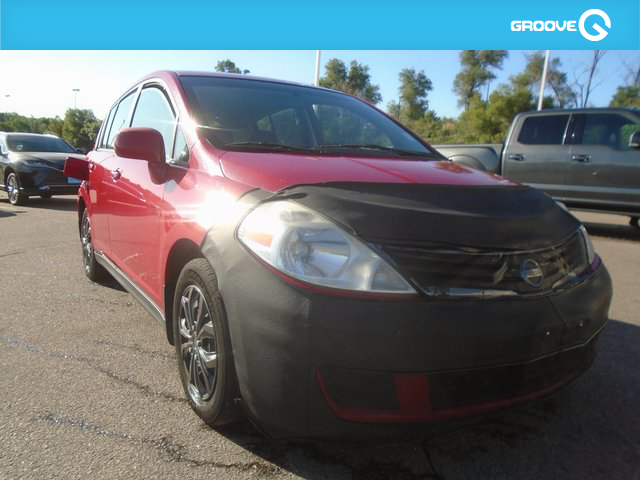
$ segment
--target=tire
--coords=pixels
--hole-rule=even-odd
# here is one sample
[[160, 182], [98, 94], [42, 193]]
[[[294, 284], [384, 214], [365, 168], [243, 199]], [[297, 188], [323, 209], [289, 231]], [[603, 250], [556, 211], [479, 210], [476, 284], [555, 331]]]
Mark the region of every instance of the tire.
[[52, 194], [50, 193], [43, 193], [39, 195], [42, 199], [50, 199], [52, 198]]
[[629, 224], [634, 227], [638, 229], [640, 229], [640, 217], [631, 217], [630, 220]]
[[82, 214], [80, 226], [80, 236], [82, 247], [82, 255], [85, 274], [91, 281], [96, 282], [106, 279], [108, 277], [108, 273], [96, 260], [92, 242], [91, 227], [88, 211], [84, 209]]
[[235, 422], [241, 417], [240, 397], [225, 312], [220, 294], [217, 288], [217, 278], [213, 269], [205, 259], [200, 258], [187, 262], [178, 279], [174, 295], [173, 322], [176, 355], [181, 382], [191, 408], [207, 424], [212, 427], [218, 427]]
[[19, 192], [20, 186], [18, 176], [13, 172], [8, 175], [6, 182], [6, 189], [9, 199], [9, 201], [12, 205], [17, 206], [24, 205], [28, 199], [28, 196], [24, 194]]

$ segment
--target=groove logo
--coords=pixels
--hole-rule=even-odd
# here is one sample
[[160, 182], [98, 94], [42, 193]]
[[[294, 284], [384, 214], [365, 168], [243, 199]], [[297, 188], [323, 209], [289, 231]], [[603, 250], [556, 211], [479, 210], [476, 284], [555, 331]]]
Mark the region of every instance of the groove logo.
[[[515, 20], [511, 22], [511, 30], [515, 32], [525, 31], [540, 32], [545, 31], [549, 32], [554, 31], [561, 31], [574, 32], [579, 31], [588, 41], [599, 41], [606, 37], [609, 32], [602, 27], [599, 23], [593, 23], [592, 28], [597, 32], [597, 35], [590, 34], [585, 28], [585, 24], [590, 17], [595, 15], [601, 18], [607, 28], [611, 29], [611, 21], [608, 15], [603, 11], [599, 9], [589, 9], [582, 14], [577, 22], [574, 20], [565, 20], [561, 21], [555, 20], [537, 20], [533, 21], [529, 20]], [[578, 30], [575, 28], [577, 23]]]

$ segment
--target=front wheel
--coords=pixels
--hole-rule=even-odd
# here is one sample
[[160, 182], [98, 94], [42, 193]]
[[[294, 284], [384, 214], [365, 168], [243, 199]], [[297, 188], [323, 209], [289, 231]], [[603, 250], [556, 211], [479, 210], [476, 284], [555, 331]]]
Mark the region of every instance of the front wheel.
[[640, 217], [636, 217], [631, 217], [630, 220], [630, 225], [638, 229], [640, 229]]
[[9, 198], [9, 201], [12, 205], [17, 206], [23, 205], [27, 200], [28, 196], [20, 192], [20, 186], [18, 176], [14, 173], [10, 173], [7, 178], [6, 186], [6, 190]]
[[173, 319], [175, 346], [180, 377], [182, 385], [191, 407], [201, 419], [211, 427], [217, 427], [237, 421], [241, 415], [239, 404], [239, 393], [225, 313], [217, 286], [217, 278], [210, 264], [204, 259], [194, 259], [184, 267], [178, 279], [174, 297]]

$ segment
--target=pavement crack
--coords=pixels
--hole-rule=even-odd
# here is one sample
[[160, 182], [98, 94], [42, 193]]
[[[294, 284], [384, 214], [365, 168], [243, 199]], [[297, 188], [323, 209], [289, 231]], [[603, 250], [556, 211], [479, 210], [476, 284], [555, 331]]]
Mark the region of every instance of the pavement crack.
[[146, 396], [157, 398], [168, 401], [177, 402], [185, 402], [185, 398], [163, 392], [159, 392], [146, 385], [142, 384], [130, 377], [124, 377], [110, 370], [93, 360], [86, 357], [66, 354], [59, 352], [50, 352], [16, 339], [0, 337], [0, 343], [15, 348], [19, 348], [28, 352], [51, 358], [73, 361], [86, 365], [113, 380], [119, 383], [130, 386], [135, 388]]
[[426, 443], [422, 443], [421, 445], [423, 453], [427, 459], [427, 460], [432, 471], [432, 476], [430, 477], [436, 480], [443, 480], [445, 477], [441, 475], [435, 467], [434, 462], [433, 462], [431, 453]]
[[163, 352], [145, 349], [137, 344], [129, 345], [103, 340], [99, 340], [92, 342], [95, 344], [101, 346], [107, 346], [121, 349], [125, 350], [129, 350], [140, 354], [154, 358], [160, 358], [172, 361], [175, 361], [175, 355]]
[[175, 441], [169, 436], [164, 436], [157, 438], [143, 437], [124, 432], [112, 431], [83, 419], [66, 417], [61, 417], [52, 412], [46, 412], [31, 421], [45, 422], [56, 427], [74, 427], [101, 437], [113, 438], [135, 444], [149, 446], [155, 449], [164, 455], [171, 461], [187, 463], [196, 467], [210, 467], [222, 469], [235, 470], [242, 472], [251, 472], [265, 476], [271, 476], [281, 471], [280, 467], [259, 462], [237, 463], [226, 463], [209, 460], [200, 460], [189, 456], [187, 447]]
[[32, 249], [21, 250], [0, 254], [0, 258], [8, 256], [25, 254], [40, 250], [50, 249], [54, 249], [58, 247], [61, 247], [77, 243], [76, 241], [67, 241], [69, 242], [64, 242], [56, 244], [49, 245], [31, 248]]

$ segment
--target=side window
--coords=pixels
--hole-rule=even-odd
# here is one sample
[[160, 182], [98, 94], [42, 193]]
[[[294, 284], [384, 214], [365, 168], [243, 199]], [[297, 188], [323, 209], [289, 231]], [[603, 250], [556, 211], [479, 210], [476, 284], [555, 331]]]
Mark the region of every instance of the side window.
[[559, 145], [563, 143], [564, 137], [569, 115], [544, 115], [542, 116], [534, 116], [526, 118], [522, 125], [518, 138], [519, 143], [527, 145]]
[[616, 149], [629, 149], [629, 140], [631, 135], [640, 129], [640, 125], [629, 119], [619, 114], [588, 114], [585, 121], [581, 144], [586, 145], [601, 145]]
[[113, 148], [113, 143], [118, 132], [123, 128], [128, 127], [125, 124], [128, 118], [129, 111], [133, 101], [135, 92], [133, 92], [120, 101], [113, 116], [113, 119], [108, 127], [107, 142], [102, 146], [105, 148]]
[[0, 138], [0, 153], [5, 154], [3, 153], [7, 153], [7, 150], [4, 139], [2, 138]]
[[323, 135], [323, 144], [335, 145], [340, 144], [344, 145], [353, 144], [372, 144], [393, 147], [393, 144], [388, 136], [369, 121], [341, 107], [333, 105], [314, 105], [314, 110]]
[[99, 144], [98, 148], [107, 148], [106, 143], [109, 130], [114, 113], [116, 109], [115, 105], [109, 112], [109, 113], [103, 124], [100, 140], [100, 144]]
[[160, 132], [164, 140], [165, 150], [167, 158], [171, 156], [175, 123], [174, 115], [165, 96], [160, 89], [153, 87], [147, 87], [142, 90], [133, 115], [132, 127], [144, 127], [156, 129]]
[[188, 165], [189, 157], [189, 151], [185, 136], [181, 128], [178, 126], [175, 139], [173, 151], [171, 157], [174, 163], [186, 166]]

